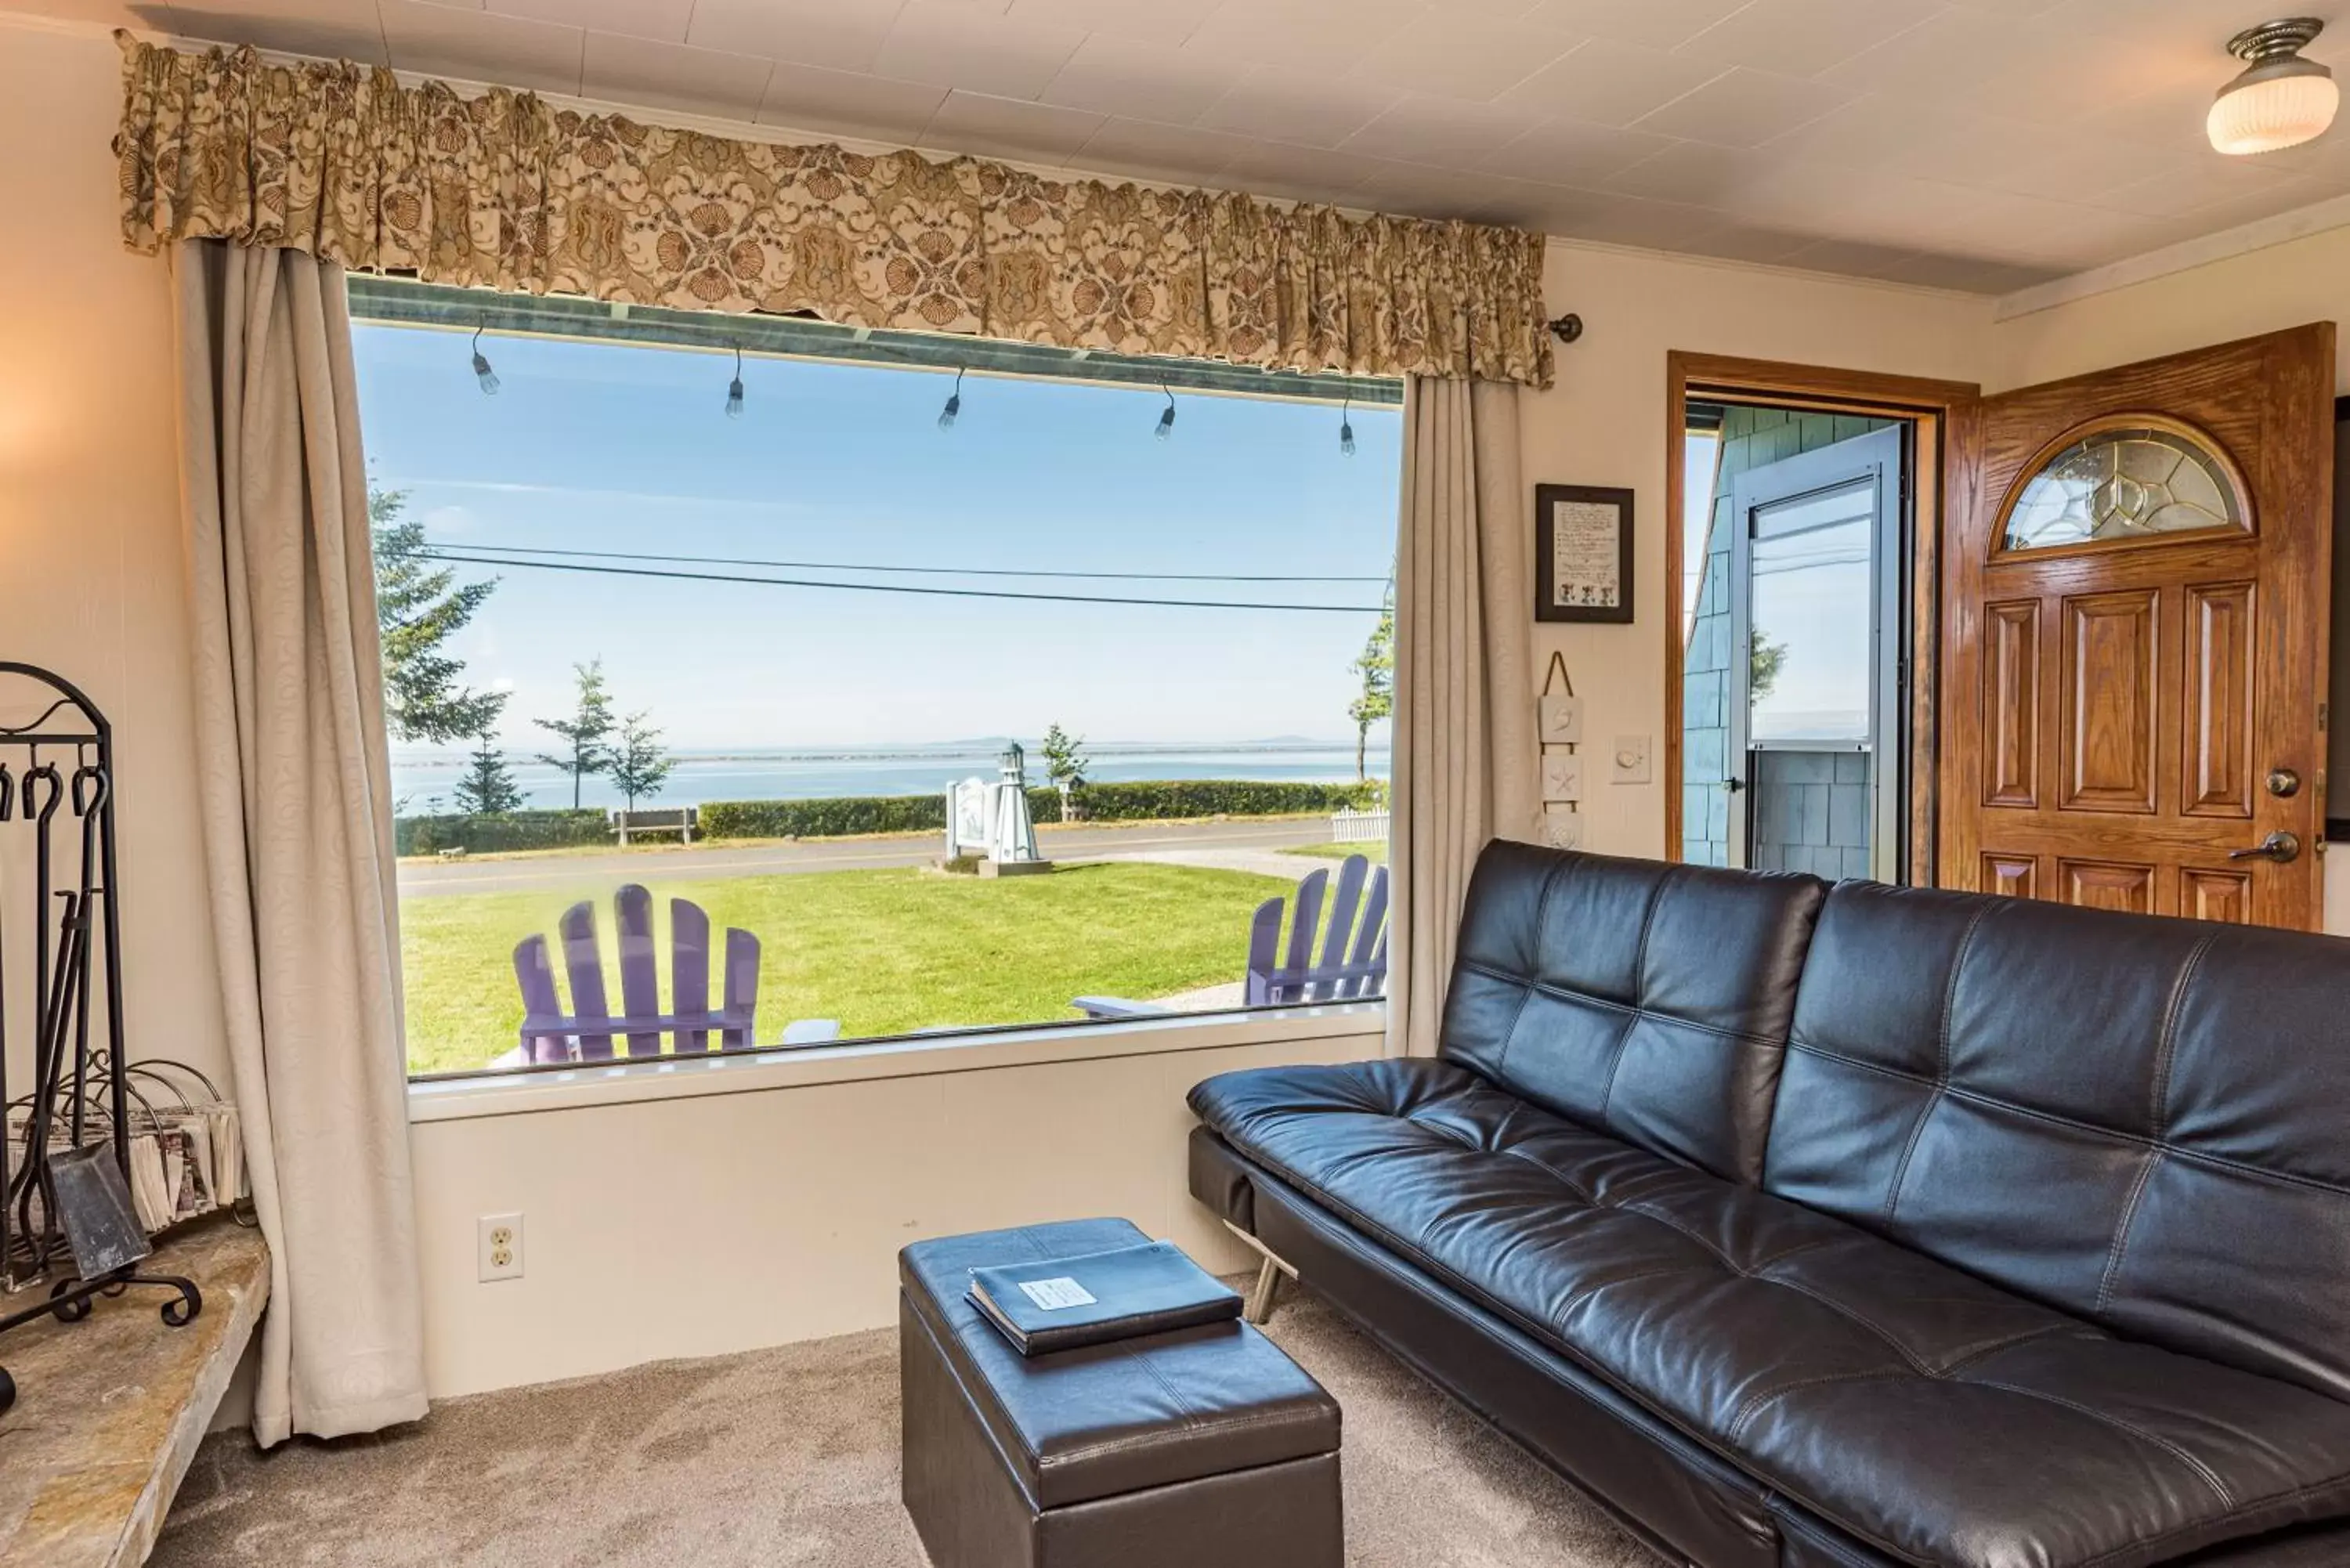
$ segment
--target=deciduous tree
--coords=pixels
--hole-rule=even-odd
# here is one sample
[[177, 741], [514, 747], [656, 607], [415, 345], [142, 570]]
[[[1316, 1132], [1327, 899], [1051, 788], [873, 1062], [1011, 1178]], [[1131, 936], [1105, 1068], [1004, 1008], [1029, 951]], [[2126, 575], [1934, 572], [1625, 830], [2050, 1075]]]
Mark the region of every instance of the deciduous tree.
[[1393, 714], [1395, 660], [1395, 611], [1393, 587], [1388, 588], [1380, 618], [1351, 668], [1361, 681], [1357, 694], [1349, 703], [1347, 711], [1357, 731], [1357, 762], [1358, 783], [1367, 782], [1367, 734], [1373, 724]]
[[641, 711], [626, 716], [619, 724], [618, 743], [609, 750], [609, 773], [628, 808], [633, 809], [639, 798], [651, 798], [660, 793], [675, 762], [660, 742], [661, 732], [648, 723], [648, 713]]
[[1761, 628], [1752, 629], [1750, 654], [1750, 700], [1760, 701], [1772, 692], [1783, 668], [1788, 648], [1783, 642], [1771, 642]]
[[1063, 821], [1075, 820], [1075, 790], [1086, 783], [1085, 774], [1091, 763], [1083, 748], [1083, 738], [1071, 736], [1056, 723], [1050, 724], [1040, 744], [1049, 780], [1060, 794]]

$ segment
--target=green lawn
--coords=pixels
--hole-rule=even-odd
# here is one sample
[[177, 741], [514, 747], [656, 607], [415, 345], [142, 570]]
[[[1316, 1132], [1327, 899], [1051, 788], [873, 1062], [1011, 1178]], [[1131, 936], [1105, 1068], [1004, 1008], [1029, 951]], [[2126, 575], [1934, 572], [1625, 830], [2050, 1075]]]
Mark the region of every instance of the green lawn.
[[[686, 897], [709, 912], [715, 943], [727, 925], [751, 930], [764, 944], [757, 1039], [771, 1044], [791, 1018], [837, 1017], [847, 1036], [887, 1035], [920, 1028], [1071, 1019], [1070, 998], [1085, 993], [1149, 998], [1241, 979], [1251, 913], [1284, 883], [1247, 873], [1149, 864], [1103, 864], [1065, 867], [1048, 876], [990, 880], [904, 868], [651, 884], [667, 1002], [667, 899]], [[596, 898], [609, 991], [619, 1003], [608, 881], [579, 891], [417, 897], [401, 904], [410, 1070], [414, 1074], [478, 1068], [513, 1046], [523, 1012], [510, 959], [515, 945], [534, 932], [552, 933], [562, 910], [579, 897]]]
[[1362, 855], [1373, 865], [1387, 864], [1388, 857], [1388, 846], [1384, 842], [1333, 843], [1290, 846], [1280, 852], [1293, 855], [1341, 861], [1353, 855]]

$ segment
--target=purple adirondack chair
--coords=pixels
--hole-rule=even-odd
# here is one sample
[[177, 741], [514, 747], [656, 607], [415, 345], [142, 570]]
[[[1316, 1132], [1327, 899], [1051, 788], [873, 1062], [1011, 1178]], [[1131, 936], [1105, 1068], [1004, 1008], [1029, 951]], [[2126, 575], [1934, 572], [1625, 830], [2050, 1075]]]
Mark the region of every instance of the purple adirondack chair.
[[[753, 1045], [761, 944], [753, 934], [732, 927], [725, 931], [723, 1002], [715, 1011], [709, 1004], [712, 951], [710, 921], [702, 908], [681, 898], [671, 900], [672, 1012], [662, 1012], [651, 918], [651, 894], [632, 883], [618, 889], [614, 901], [619, 944], [622, 1011], [610, 1013], [592, 905], [586, 900], [570, 907], [558, 922], [574, 1011], [567, 1015], [556, 990], [546, 937], [532, 936], [515, 948], [514, 962], [525, 1010], [519, 1047], [498, 1065], [660, 1056], [664, 1033], [672, 1036], [674, 1054], [707, 1054], [713, 1030], [723, 1052]], [[785, 1044], [811, 1044], [838, 1037], [836, 1020], [796, 1021], [785, 1031]], [[616, 1052], [615, 1036], [624, 1037], [625, 1049]]]
[[[1384, 994], [1388, 965], [1388, 867], [1371, 867], [1364, 856], [1353, 855], [1339, 863], [1334, 888], [1329, 867], [1317, 868], [1302, 878], [1295, 892], [1286, 960], [1279, 956], [1286, 899], [1277, 897], [1262, 903], [1252, 919], [1243, 993], [1244, 1006], [1285, 1005], [1377, 998]], [[1156, 1004], [1112, 997], [1079, 997], [1071, 1004], [1094, 1019], [1109, 1020], [1164, 1014], [1171, 1010]], [[1326, 896], [1330, 914], [1318, 957], [1313, 950]]]

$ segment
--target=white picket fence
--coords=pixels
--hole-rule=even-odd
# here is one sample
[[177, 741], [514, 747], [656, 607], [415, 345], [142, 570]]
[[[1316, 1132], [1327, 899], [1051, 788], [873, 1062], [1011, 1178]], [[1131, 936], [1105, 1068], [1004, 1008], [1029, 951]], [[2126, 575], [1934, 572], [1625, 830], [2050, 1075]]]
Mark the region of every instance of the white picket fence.
[[1390, 811], [1383, 808], [1370, 811], [1341, 810], [1332, 816], [1333, 841], [1338, 843], [1387, 842], [1390, 830]]

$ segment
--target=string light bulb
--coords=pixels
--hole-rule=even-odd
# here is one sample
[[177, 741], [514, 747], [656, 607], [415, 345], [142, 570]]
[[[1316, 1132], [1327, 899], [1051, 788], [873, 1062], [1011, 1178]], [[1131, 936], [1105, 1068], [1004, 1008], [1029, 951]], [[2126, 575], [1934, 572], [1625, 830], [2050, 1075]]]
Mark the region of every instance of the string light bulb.
[[744, 400], [744, 388], [741, 374], [742, 350], [738, 344], [735, 348], [735, 365], [733, 377], [730, 383], [724, 410], [729, 419], [740, 419], [743, 411]]
[[1356, 453], [1357, 444], [1349, 416], [1350, 412], [1351, 399], [1350, 394], [1342, 403], [1342, 420], [1339, 433], [1339, 445], [1342, 455], [1351, 457]]
[[473, 338], [472, 368], [482, 393], [486, 396], [495, 396], [501, 389], [501, 383], [489, 360], [480, 349], [480, 339], [486, 327], [486, 318], [484, 316]]
[[937, 420], [938, 428], [941, 431], [950, 431], [954, 427], [961, 408], [960, 389], [966, 369], [959, 366], [953, 388]]
[[1171, 392], [1163, 379], [1161, 389], [1168, 400], [1168, 407], [1159, 416], [1154, 434], [1157, 441], [1165, 441], [1170, 439], [1176, 418], [1176, 403]]

